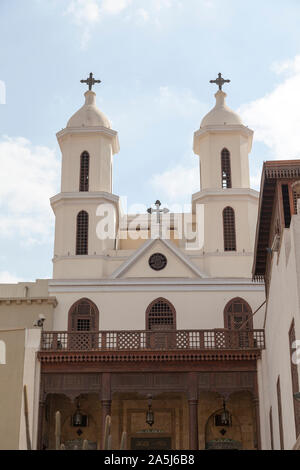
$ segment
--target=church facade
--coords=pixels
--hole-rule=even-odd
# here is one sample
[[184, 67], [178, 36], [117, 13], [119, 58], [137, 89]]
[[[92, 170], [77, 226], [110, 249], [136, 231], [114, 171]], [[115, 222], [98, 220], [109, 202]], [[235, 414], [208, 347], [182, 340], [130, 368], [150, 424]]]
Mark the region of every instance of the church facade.
[[[1, 448], [28, 448], [28, 438], [34, 449], [55, 449], [55, 413], [60, 410], [62, 418], [62, 441], [68, 449], [79, 447], [85, 439], [90, 449], [102, 449], [106, 415], [112, 418], [112, 448], [118, 448], [123, 430], [127, 432], [127, 449], [250, 449], [279, 448], [280, 440], [274, 430], [272, 439], [266, 411], [274, 403], [268, 401], [268, 351], [266, 342], [266, 322], [264, 272], [252, 279], [252, 267], [258, 245], [256, 230], [260, 194], [250, 188], [249, 163], [253, 133], [226, 104], [226, 96], [219, 82], [215, 106], [204, 118], [194, 136], [194, 153], [199, 156], [200, 168], [199, 192], [191, 196], [191, 213], [174, 214], [161, 207], [159, 201], [144, 214], [123, 214], [119, 196], [112, 192], [113, 156], [119, 152], [118, 135], [107, 118], [96, 106], [96, 97], [91, 85], [85, 95], [85, 102], [57, 135], [62, 155], [61, 192], [51, 198], [51, 204], [55, 217], [55, 235], [52, 279], [0, 286], [0, 379], [5, 386], [1, 388], [1, 412], [10, 427], [9, 434], [0, 423]], [[285, 448], [293, 448], [297, 437], [297, 420], [291, 420], [295, 409], [289, 404], [286, 426], [290, 429]], [[28, 414], [25, 408], [23, 390], [25, 384], [28, 392]], [[299, 306], [293, 323], [299, 322]]]

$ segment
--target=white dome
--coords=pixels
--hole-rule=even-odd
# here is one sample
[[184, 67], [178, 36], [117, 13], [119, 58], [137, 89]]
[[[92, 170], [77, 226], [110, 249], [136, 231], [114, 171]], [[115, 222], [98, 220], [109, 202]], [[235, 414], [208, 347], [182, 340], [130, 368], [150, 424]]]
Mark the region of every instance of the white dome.
[[102, 127], [111, 128], [111, 124], [107, 117], [97, 108], [95, 100], [96, 94], [92, 91], [87, 91], [85, 94], [85, 103], [69, 120], [67, 124], [67, 128], [90, 127]]
[[226, 105], [225, 100], [227, 94], [220, 90], [215, 94], [216, 100], [216, 104], [214, 108], [204, 117], [201, 123], [200, 128], [208, 126], [235, 125], [243, 125], [240, 117]]

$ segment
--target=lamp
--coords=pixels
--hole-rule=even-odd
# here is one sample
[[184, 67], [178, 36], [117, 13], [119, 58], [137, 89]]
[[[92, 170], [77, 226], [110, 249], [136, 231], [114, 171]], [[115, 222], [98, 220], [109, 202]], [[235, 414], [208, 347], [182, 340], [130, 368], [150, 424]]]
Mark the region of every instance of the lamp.
[[80, 404], [78, 399], [77, 405], [77, 409], [72, 418], [72, 425], [75, 427], [79, 427], [86, 426], [86, 415], [83, 415], [80, 410]]
[[221, 424], [224, 426], [231, 426], [231, 416], [229, 412], [226, 408], [226, 404], [224, 399], [223, 402], [223, 409], [221, 415]]
[[146, 423], [151, 427], [153, 426], [154, 422], [154, 413], [152, 409], [152, 395], [148, 395], [148, 409], [146, 415]]

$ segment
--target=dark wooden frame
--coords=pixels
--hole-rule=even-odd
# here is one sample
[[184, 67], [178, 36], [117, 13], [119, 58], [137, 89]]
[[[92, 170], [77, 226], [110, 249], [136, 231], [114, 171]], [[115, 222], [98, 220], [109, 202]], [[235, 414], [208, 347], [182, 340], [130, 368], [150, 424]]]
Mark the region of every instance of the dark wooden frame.
[[277, 385], [276, 384], [277, 391], [277, 395], [278, 415], [279, 427], [280, 445], [280, 449], [283, 450], [284, 450], [284, 438], [283, 425], [282, 408], [281, 389], [280, 376], [278, 376]]
[[[79, 191], [82, 192], [88, 192], [89, 190], [89, 183], [90, 163], [90, 157], [89, 152], [85, 151], [83, 151], [80, 156], [80, 163], [79, 184]], [[84, 163], [84, 158], [85, 158], [88, 157], [87, 160], [87, 165], [85, 161]]]
[[[88, 255], [88, 250], [89, 242], [88, 244], [89, 230], [89, 215], [87, 211], [83, 210], [82, 210], [77, 214], [76, 219], [76, 255], [80, 256], [83, 255]], [[80, 226], [78, 225], [82, 224], [83, 225], [81, 221], [80, 220], [80, 216], [84, 215], [88, 216], [86, 218], [84, 229]], [[82, 241], [83, 236], [85, 239], [85, 245], [84, 250], [81, 249]], [[83, 251], [85, 252], [80, 252]]]
[[85, 301], [86, 302], [90, 305], [90, 308], [94, 309], [95, 314], [94, 319], [94, 327], [89, 331], [95, 331], [95, 332], [99, 330], [99, 312], [98, 308], [94, 302], [87, 298], [81, 298], [72, 305], [69, 310], [68, 315], [68, 330], [69, 332], [73, 331], [75, 332], [78, 330], [74, 330], [72, 327], [73, 320], [72, 316], [77, 314], [75, 311], [78, 306], [79, 306], [81, 302]]
[[[222, 215], [223, 225], [223, 229], [224, 251], [226, 252], [237, 252], [236, 231], [235, 210], [230, 206], [228, 206], [223, 209]], [[232, 216], [233, 220], [231, 224], [227, 226], [227, 221], [225, 221], [225, 217], [229, 216], [229, 209], [230, 211], [230, 216]]]
[[273, 424], [273, 416], [272, 407], [271, 405], [269, 412], [269, 418], [270, 436], [271, 450], [274, 450], [274, 441]]
[[159, 297], [151, 302], [148, 306], [146, 310], [145, 321], [145, 329], [148, 330], [149, 330], [149, 316], [151, 312], [152, 307], [157, 303], [159, 302], [163, 302], [167, 304], [170, 308], [172, 312], [173, 316], [173, 326], [167, 329], [172, 330], [176, 330], [177, 326], [176, 315], [176, 310], [174, 306], [171, 302], [166, 299], [162, 297]]
[[[231, 155], [228, 149], [227, 148], [223, 148], [221, 152], [221, 181], [222, 189], [228, 189], [232, 188], [231, 164]], [[226, 176], [226, 178], [223, 177], [223, 172], [225, 172]], [[226, 186], [222, 185], [225, 180], [226, 182]]]
[[[224, 309], [224, 326], [229, 329], [229, 316], [233, 313], [228, 311], [229, 308], [231, 304], [238, 301], [243, 304], [246, 305], [249, 311], [249, 319], [247, 323], [244, 327], [243, 329], [252, 330], [253, 330], [253, 318], [251, 318], [252, 312], [252, 311], [251, 307], [247, 301], [240, 297], [236, 297], [232, 299], [226, 304], [226, 305]], [[246, 317], [243, 321], [243, 322], [247, 320]], [[243, 312], [241, 312], [241, 315], [243, 315]]]

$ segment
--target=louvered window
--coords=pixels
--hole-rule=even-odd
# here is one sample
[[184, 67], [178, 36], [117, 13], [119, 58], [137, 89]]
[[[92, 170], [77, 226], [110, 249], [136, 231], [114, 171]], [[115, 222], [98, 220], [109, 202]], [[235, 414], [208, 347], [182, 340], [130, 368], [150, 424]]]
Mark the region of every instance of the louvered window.
[[72, 306], [69, 313], [69, 330], [77, 332], [92, 331], [97, 331], [99, 327], [99, 315], [97, 307], [88, 299], [81, 299]]
[[223, 212], [223, 222], [224, 244], [224, 251], [236, 251], [236, 241], [235, 218], [235, 214], [234, 210], [230, 207], [226, 207]]
[[87, 255], [88, 253], [88, 223], [89, 217], [88, 219], [88, 214], [86, 211], [82, 211], [78, 213], [77, 218], [77, 223], [76, 244], [76, 255]]
[[175, 316], [175, 310], [173, 306], [167, 301], [163, 299], [159, 299], [153, 302], [149, 307], [147, 311], [147, 329], [151, 330], [154, 329], [174, 329], [176, 321]]
[[222, 182], [222, 188], [232, 188], [231, 175], [230, 153], [227, 149], [223, 149], [221, 153], [221, 162]]
[[244, 323], [243, 329], [249, 330], [253, 330], [253, 321], [251, 317], [252, 313], [251, 307], [249, 305], [246, 301], [240, 298], [235, 298], [229, 302], [226, 306], [224, 310], [224, 318], [225, 328], [233, 330], [241, 329], [240, 328]]
[[80, 191], [86, 192], [89, 191], [89, 162], [90, 158], [88, 152], [84, 151], [81, 155], [80, 160]]

